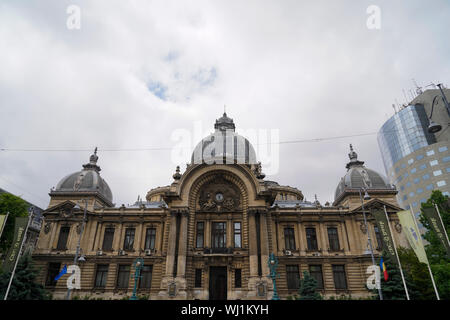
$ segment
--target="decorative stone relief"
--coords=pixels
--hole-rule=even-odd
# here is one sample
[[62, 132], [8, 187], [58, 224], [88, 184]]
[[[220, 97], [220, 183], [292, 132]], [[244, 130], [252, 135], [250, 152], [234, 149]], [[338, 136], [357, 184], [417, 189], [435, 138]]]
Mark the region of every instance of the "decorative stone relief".
[[200, 193], [199, 202], [200, 210], [208, 212], [230, 212], [238, 210], [240, 207], [240, 194], [237, 188], [231, 183], [225, 180], [220, 176], [216, 177], [218, 178], [213, 179], [213, 182], [206, 184], [202, 189]]

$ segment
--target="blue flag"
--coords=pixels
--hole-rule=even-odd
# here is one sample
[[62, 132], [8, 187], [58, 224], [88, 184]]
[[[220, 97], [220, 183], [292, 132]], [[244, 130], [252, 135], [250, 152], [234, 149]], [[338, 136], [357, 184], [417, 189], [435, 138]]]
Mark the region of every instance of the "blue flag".
[[57, 281], [65, 274], [67, 273], [67, 265], [64, 265], [64, 266], [60, 273], [56, 276], [54, 280]]

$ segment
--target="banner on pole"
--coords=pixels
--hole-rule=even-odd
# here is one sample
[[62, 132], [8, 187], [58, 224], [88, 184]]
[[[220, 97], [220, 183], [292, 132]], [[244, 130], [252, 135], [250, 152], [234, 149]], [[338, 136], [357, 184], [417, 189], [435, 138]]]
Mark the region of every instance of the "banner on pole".
[[406, 210], [408, 211], [401, 211], [397, 212], [400, 222], [403, 228], [401, 229], [404, 231], [408, 241], [411, 247], [414, 251], [420, 262], [427, 264], [429, 263], [426, 254], [422, 240], [420, 232], [417, 227], [417, 225], [414, 220], [415, 218], [411, 212], [412, 211]]
[[386, 248], [386, 255], [390, 257], [392, 262], [397, 265], [397, 261], [396, 254], [392, 237], [388, 223], [389, 223], [386, 217], [385, 212], [381, 209], [372, 209], [371, 212], [375, 219], [382, 239], [384, 248]]
[[450, 258], [450, 246], [447, 239], [445, 230], [438, 213], [434, 206], [429, 208], [423, 208], [423, 213], [426, 217], [430, 223], [430, 225], [433, 230], [434, 231], [446, 250], [447, 254]]
[[6, 258], [2, 266], [4, 273], [11, 272], [14, 267], [16, 260], [18, 257], [21, 246], [25, 235], [25, 231], [28, 223], [28, 217], [15, 217], [15, 228], [14, 239], [10, 248], [6, 256]]
[[6, 223], [7, 217], [7, 215], [0, 215], [0, 237], [1, 239], [2, 232], [4, 227]]

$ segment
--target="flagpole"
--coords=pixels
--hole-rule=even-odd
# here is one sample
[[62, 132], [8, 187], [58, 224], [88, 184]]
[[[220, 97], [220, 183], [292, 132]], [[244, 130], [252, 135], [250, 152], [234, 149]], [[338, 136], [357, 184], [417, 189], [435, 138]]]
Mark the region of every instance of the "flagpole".
[[4, 221], [0, 231], [0, 239], [3, 232], [5, 226], [9, 215], [9, 213], [8, 211]]
[[411, 300], [410, 299], [408, 291], [404, 277], [401, 264], [396, 247], [395, 238], [394, 240], [394, 235], [391, 228], [389, 218], [386, 210], [386, 206], [384, 206], [384, 210], [388, 224], [389, 229], [392, 236], [393, 245], [395, 252], [398, 264], [399, 264], [399, 268], [403, 283], [407, 299], [407, 300]]
[[440, 214], [440, 212], [436, 203], [434, 203], [439, 217], [444, 231], [444, 233], [446, 237], [446, 239], [450, 247], [450, 242], [448, 236], [445, 225], [444, 224], [442, 218]]
[[27, 233], [30, 223], [32, 219], [33, 214], [30, 214], [28, 218], [28, 221], [24, 236], [20, 247], [12, 273], [10, 279], [7, 289], [6, 294], [5, 292], [4, 300], [8, 300], [7, 299], [12, 282], [14, 277], [17, 265], [22, 251], [23, 245], [27, 237]]
[[[439, 294], [435, 283], [434, 277], [432, 273], [428, 259], [427, 257], [427, 265], [431, 278], [431, 279], [433, 286], [437, 299], [438, 300], [440, 300]], [[417, 230], [420, 232], [417, 222], [417, 221], [410, 207], [410, 209], [409, 211], [412, 216], [414, 222]], [[421, 236], [420, 233], [418, 236], [422, 237]], [[426, 256], [426, 251], [425, 254]]]

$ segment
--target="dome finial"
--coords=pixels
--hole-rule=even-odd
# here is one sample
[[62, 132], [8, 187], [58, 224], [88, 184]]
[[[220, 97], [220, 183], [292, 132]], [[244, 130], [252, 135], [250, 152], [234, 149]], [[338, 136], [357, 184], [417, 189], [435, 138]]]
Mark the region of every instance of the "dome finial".
[[350, 160], [357, 160], [357, 154], [354, 150], [352, 144], [350, 144], [350, 151], [349, 156]]
[[96, 165], [98, 159], [97, 152], [97, 147], [95, 147], [94, 152], [95, 153], [90, 156], [90, 164], [95, 165]]
[[226, 107], [224, 104], [224, 112], [222, 117], [216, 120], [214, 127], [216, 130], [217, 131], [221, 131], [232, 130], [234, 133], [235, 129], [235, 125], [233, 121], [233, 119], [229, 118], [226, 113]]
[[352, 144], [350, 144], [350, 151], [348, 155], [351, 162], [347, 163], [346, 168], [348, 169], [353, 166], [357, 165], [360, 166], [364, 164], [364, 162], [363, 161], [359, 161], [358, 158], [357, 154], [354, 150]]

